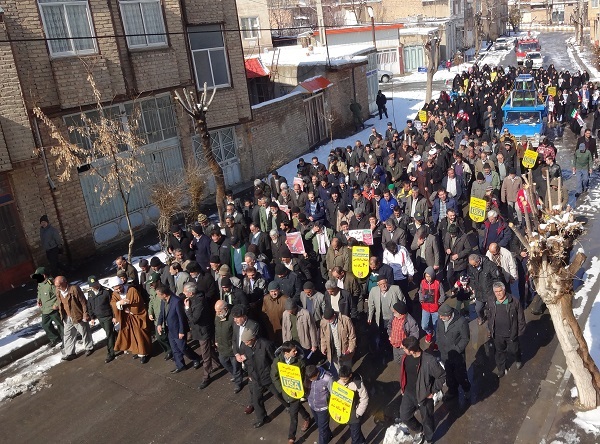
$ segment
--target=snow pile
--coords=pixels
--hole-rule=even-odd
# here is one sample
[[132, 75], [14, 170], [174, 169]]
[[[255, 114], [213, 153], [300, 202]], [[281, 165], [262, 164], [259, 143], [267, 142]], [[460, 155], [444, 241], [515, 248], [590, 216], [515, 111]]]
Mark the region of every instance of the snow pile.
[[[596, 283], [598, 276], [600, 273], [600, 262], [595, 255], [591, 260], [590, 266], [586, 271], [583, 277], [584, 283], [576, 292], [574, 298], [574, 302], [579, 300], [579, 306], [573, 309], [573, 312], [576, 318], [580, 317], [586, 305], [589, 295]], [[593, 340], [591, 335], [587, 337], [584, 330], [584, 336], [587, 342], [591, 352]], [[588, 327], [591, 316], [590, 312], [590, 318], [588, 318], [588, 324], [586, 324], [586, 331]], [[596, 344], [599, 352], [600, 352], [600, 344]], [[593, 311], [598, 302], [595, 302], [592, 311]], [[600, 353], [596, 358], [596, 359], [600, 357]], [[595, 336], [599, 338], [600, 336]]]
[[393, 425], [387, 428], [386, 432], [384, 437], [383, 444], [395, 444], [413, 442], [413, 439], [407, 427], [403, 424], [396, 424], [398, 425]]
[[583, 429], [586, 433], [595, 435], [596, 437], [600, 436], [600, 407], [593, 410], [581, 412], [576, 412], [576, 417], [573, 421], [574, 423]]
[[[580, 444], [580, 439], [577, 434], [576, 430], [567, 430], [565, 431], [561, 430], [556, 434], [556, 438], [559, 438], [551, 441], [550, 444]], [[546, 444], [546, 440], [542, 440], [539, 444]]]

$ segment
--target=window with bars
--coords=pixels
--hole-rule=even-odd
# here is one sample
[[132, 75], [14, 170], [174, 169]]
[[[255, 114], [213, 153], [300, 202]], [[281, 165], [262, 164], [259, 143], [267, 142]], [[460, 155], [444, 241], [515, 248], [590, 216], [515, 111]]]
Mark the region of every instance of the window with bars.
[[[129, 128], [129, 122], [133, 119], [137, 120], [137, 134], [143, 141], [145, 145], [162, 142], [177, 136], [177, 123], [174, 105], [169, 94], [156, 97], [147, 98], [133, 102], [128, 102], [103, 108], [105, 116], [113, 121], [118, 121], [124, 130]], [[89, 137], [73, 130], [69, 135], [71, 142], [85, 149], [92, 151], [95, 138], [92, 133]], [[85, 126], [85, 122], [81, 120], [81, 113], [64, 117], [65, 124], [69, 127], [80, 127]], [[86, 117], [93, 122], [99, 122], [99, 115], [97, 109], [85, 113]], [[128, 146], [123, 146], [121, 150], [126, 150]]]
[[188, 34], [194, 67], [195, 75], [198, 88], [202, 88], [205, 82], [209, 89], [216, 87], [230, 86], [229, 70], [227, 56], [224, 41], [224, 36], [220, 25], [214, 24], [215, 25], [192, 26], [188, 28]]
[[167, 45], [167, 38], [165, 32], [164, 18], [160, 0], [120, 0], [119, 4], [123, 21], [124, 28], [127, 35], [127, 43], [129, 48], [141, 48]]
[[259, 37], [259, 22], [258, 17], [245, 17], [241, 18], [241, 22], [242, 36], [243, 39], [255, 39]]
[[387, 50], [382, 50], [377, 52], [377, 61], [378, 65], [396, 63], [398, 62], [398, 57], [397, 50], [395, 49], [391, 49]]
[[38, 0], [43, 26], [47, 37], [51, 56], [58, 57], [92, 54], [97, 53], [97, 49], [88, 0]]

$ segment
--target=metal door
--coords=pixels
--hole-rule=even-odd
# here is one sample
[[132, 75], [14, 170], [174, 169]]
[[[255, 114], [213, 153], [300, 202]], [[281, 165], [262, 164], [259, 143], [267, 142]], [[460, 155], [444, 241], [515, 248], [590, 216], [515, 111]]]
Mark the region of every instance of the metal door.
[[421, 46], [409, 46], [404, 48], [404, 55], [405, 71], [409, 72], [412, 71], [416, 71], [420, 66], [425, 66], [424, 62], [423, 47]]
[[[235, 127], [229, 127], [216, 130], [210, 131], [211, 141], [211, 147], [216, 159], [222, 168], [224, 175], [225, 185], [229, 188], [241, 183], [241, 174], [239, 158], [238, 159], [235, 131]], [[206, 164], [199, 136], [194, 136], [192, 140], [195, 157], [199, 165]], [[214, 193], [216, 189], [214, 179], [211, 173], [207, 172], [207, 183], [210, 191]]]
[[313, 147], [317, 145], [327, 138], [327, 125], [325, 115], [324, 97], [323, 93], [319, 93], [310, 97], [309, 97], [304, 100], [304, 107], [308, 136], [309, 146]]

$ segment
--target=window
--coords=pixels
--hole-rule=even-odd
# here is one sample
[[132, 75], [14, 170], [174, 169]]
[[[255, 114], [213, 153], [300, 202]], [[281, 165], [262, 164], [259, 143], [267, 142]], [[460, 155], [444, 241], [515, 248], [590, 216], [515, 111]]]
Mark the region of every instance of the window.
[[[130, 119], [137, 118], [138, 122], [137, 134], [146, 145], [160, 142], [177, 137], [177, 124], [174, 105], [169, 94], [160, 96], [142, 99], [135, 102], [129, 102], [104, 108], [105, 116], [114, 121], [119, 120], [123, 128], [128, 128]], [[74, 131], [69, 133], [70, 141], [88, 150], [92, 151], [94, 139], [93, 135], [89, 137]], [[63, 117], [67, 127], [80, 127], [85, 126], [79, 114]], [[96, 123], [99, 119], [98, 110], [92, 110], [85, 113], [86, 117]], [[121, 150], [126, 150], [128, 146], [123, 146]]]
[[121, 0], [120, 5], [121, 13], [126, 34], [128, 35], [127, 42], [129, 48], [140, 48], [156, 46], [163, 46], [167, 45], [163, 15], [160, 0]]
[[259, 24], [258, 17], [244, 17], [246, 18], [241, 18], [241, 22], [242, 36], [243, 39], [255, 39], [259, 37]]
[[88, 0], [38, 0], [40, 8], [43, 25], [48, 41], [51, 56], [67, 56], [93, 54], [97, 52], [96, 44], [93, 33], [91, 16], [89, 8]]
[[223, 33], [220, 25], [207, 25], [203, 26], [193, 26], [188, 28], [188, 32], [197, 85], [200, 89], [206, 82], [208, 88], [226, 86], [230, 85], [228, 62], [225, 49]]

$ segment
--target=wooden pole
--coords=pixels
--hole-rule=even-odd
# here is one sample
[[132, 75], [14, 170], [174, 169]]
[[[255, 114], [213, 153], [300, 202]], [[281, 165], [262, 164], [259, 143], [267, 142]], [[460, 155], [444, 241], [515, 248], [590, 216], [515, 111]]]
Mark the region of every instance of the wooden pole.
[[[549, 214], [552, 214], [552, 201], [551, 194], [550, 177], [548, 169], [545, 170], [546, 175], [547, 194], [548, 210]], [[559, 199], [560, 201], [560, 197], [559, 195]]]
[[562, 199], [562, 179], [560, 176], [558, 179], [558, 198], [561, 209], [560, 207], [561, 212], [563, 210]]

